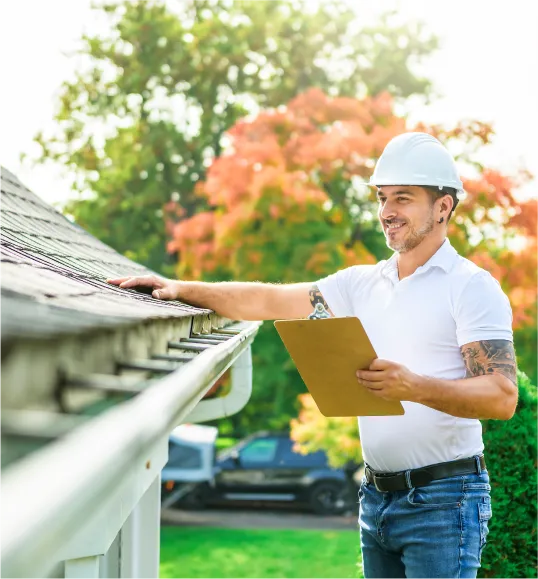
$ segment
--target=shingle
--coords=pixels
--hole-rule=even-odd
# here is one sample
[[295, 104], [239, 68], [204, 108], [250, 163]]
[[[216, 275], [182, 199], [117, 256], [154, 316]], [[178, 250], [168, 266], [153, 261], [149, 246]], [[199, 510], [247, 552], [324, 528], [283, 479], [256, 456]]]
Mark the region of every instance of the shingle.
[[[86, 322], [81, 327], [97, 327], [101, 321], [104, 326], [134, 320], [182, 317], [210, 312], [178, 302], [164, 302], [133, 290], [123, 290], [105, 283], [106, 277], [150, 274], [154, 272], [124, 257], [73, 223], [30, 191], [10, 172], [2, 168], [1, 215], [1, 245], [0, 250], [2, 285], [2, 332], [10, 337], [70, 329], [76, 327], [81, 315]], [[46, 321], [48, 315], [53, 316], [48, 327]], [[33, 313], [32, 317], [27, 315], [29, 308]], [[41, 322], [34, 322], [37, 316]], [[6, 295], [11, 296], [6, 303]]]

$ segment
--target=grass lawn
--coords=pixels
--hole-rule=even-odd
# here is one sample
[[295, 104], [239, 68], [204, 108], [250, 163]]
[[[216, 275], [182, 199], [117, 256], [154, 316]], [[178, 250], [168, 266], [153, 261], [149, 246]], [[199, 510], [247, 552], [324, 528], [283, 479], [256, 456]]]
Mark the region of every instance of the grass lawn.
[[362, 578], [362, 571], [357, 565], [359, 558], [359, 533], [347, 531], [292, 530], [255, 530], [184, 527], [161, 527], [161, 555], [160, 578]]

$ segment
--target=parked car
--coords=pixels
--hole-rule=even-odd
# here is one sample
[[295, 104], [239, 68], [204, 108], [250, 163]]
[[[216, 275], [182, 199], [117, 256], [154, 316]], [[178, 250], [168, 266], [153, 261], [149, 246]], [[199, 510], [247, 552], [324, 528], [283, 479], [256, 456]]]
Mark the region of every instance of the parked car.
[[215, 445], [218, 434], [218, 428], [191, 424], [184, 424], [175, 428], [169, 436], [168, 460], [161, 473], [161, 506], [165, 508], [181, 502], [188, 506], [204, 506], [198, 499], [203, 482], [213, 484], [215, 473]]
[[[210, 504], [268, 502], [286, 503], [309, 507], [315, 512], [321, 514], [337, 514], [354, 508], [357, 488], [353, 476], [359, 465], [354, 464], [345, 469], [334, 469], [329, 466], [325, 452], [319, 451], [305, 456], [293, 451], [293, 442], [286, 433], [260, 432], [217, 454], [213, 468], [213, 476], [190, 487], [183, 493], [179, 492], [175, 501], [169, 499], [168, 505], [202, 507]], [[163, 481], [167, 479], [170, 488], [170, 479], [166, 473], [170, 473], [174, 456], [171, 451], [169, 463], [163, 471]], [[181, 485], [186, 484], [176, 478], [175, 482]], [[173, 487], [166, 491], [170, 498]]]

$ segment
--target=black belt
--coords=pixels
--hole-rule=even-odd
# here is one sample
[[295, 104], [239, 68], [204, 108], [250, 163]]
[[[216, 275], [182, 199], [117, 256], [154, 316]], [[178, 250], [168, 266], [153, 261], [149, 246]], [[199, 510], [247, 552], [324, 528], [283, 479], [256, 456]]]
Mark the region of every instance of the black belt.
[[427, 485], [432, 481], [458, 475], [474, 473], [480, 474], [486, 467], [484, 456], [474, 457], [436, 464], [425, 467], [394, 473], [386, 472], [379, 472], [372, 470], [367, 464], [365, 467], [365, 475], [368, 482], [373, 483], [378, 491], [383, 492], [393, 492]]

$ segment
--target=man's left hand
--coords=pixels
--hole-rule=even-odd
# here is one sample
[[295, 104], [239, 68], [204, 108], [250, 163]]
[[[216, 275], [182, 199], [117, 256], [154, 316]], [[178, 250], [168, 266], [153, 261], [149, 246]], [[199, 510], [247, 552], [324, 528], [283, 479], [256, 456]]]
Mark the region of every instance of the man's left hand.
[[364, 386], [373, 394], [379, 397], [390, 400], [407, 401], [412, 401], [415, 396], [420, 377], [401, 364], [381, 359], [375, 359], [371, 364], [368, 370], [358, 370], [356, 374], [359, 383]]

